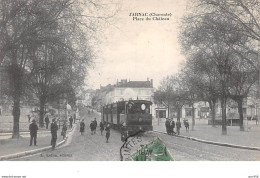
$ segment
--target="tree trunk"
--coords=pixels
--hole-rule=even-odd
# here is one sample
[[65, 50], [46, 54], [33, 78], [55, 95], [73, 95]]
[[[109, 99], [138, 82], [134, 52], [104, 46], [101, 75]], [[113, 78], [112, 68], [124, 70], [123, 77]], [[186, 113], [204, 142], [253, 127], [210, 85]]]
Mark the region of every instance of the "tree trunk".
[[12, 138], [19, 138], [20, 134], [19, 133], [19, 127], [20, 111], [20, 96], [14, 96], [14, 100], [13, 113], [13, 131]]
[[169, 99], [167, 105], [168, 103], [168, 120], [170, 117], [170, 106], [169, 102], [170, 104]]
[[20, 134], [19, 133], [19, 128], [20, 110], [20, 102], [22, 87], [22, 71], [20, 67], [16, 64], [12, 64], [9, 68], [8, 74], [10, 78], [9, 79], [11, 92], [13, 97], [13, 103], [14, 101], [12, 114], [13, 116], [13, 131], [12, 138], [19, 138]]
[[180, 121], [180, 109], [181, 108], [177, 107], [177, 121]]
[[237, 98], [238, 108], [239, 115], [239, 119], [240, 123], [239, 121], [240, 125], [240, 131], [244, 131], [243, 118], [243, 108], [242, 107], [243, 103], [243, 99], [241, 96], [238, 100]]
[[195, 112], [194, 103], [192, 103], [192, 130], [194, 130], [195, 122]]
[[225, 96], [223, 97], [222, 98], [221, 104], [222, 106], [222, 135], [227, 135], [227, 131], [226, 120], [226, 100], [227, 100]]
[[215, 127], [215, 122], [216, 110], [215, 112], [216, 106], [216, 100], [213, 100], [212, 103], [212, 127]]
[[39, 127], [42, 127], [40, 128], [44, 127], [44, 111], [45, 113], [44, 108], [45, 104], [44, 99], [41, 98], [40, 100], [40, 104], [39, 119]]

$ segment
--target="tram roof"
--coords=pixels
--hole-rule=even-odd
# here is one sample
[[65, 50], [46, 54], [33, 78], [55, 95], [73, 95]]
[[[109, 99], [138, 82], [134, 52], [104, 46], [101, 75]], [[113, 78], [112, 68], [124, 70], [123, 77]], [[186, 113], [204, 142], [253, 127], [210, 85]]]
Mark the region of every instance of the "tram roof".
[[139, 103], [145, 103], [152, 104], [152, 102], [148, 100], [127, 100], [123, 101], [119, 101], [114, 103], [108, 104], [106, 105], [109, 105], [119, 103], [124, 103], [128, 102]]

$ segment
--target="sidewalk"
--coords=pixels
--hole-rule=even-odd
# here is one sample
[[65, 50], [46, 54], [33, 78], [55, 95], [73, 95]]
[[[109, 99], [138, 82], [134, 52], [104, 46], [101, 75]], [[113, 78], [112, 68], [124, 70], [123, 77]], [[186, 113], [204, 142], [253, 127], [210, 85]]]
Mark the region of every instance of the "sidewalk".
[[[195, 126], [193, 132], [192, 129], [191, 124], [191, 120], [189, 120], [189, 129], [190, 129], [187, 133], [183, 122], [182, 123], [182, 127], [180, 131], [180, 135], [184, 136], [191, 137], [208, 141], [224, 143], [243, 146], [250, 147], [259, 147], [260, 149], [260, 125], [255, 125], [255, 121], [248, 121], [244, 120], [245, 130], [246, 131], [241, 131], [239, 130], [239, 126], [227, 126], [227, 135], [222, 135], [222, 128], [221, 126], [213, 127], [212, 126], [207, 124], [207, 120], [203, 119], [196, 119], [195, 122]], [[153, 127], [155, 131], [159, 131], [166, 132], [165, 125], [162, 121], [158, 126], [158, 122], [154, 121], [153, 123]], [[176, 128], [175, 126], [175, 130], [176, 132]]]
[[[19, 139], [4, 139], [0, 140], [0, 157], [3, 156], [19, 153], [27, 151], [28, 152], [30, 152], [34, 150], [43, 148], [48, 147], [50, 146], [51, 138], [51, 133], [49, 132], [45, 132], [43, 133], [39, 133], [37, 136], [37, 146], [29, 146], [30, 140], [30, 134], [26, 134], [22, 135]], [[61, 135], [61, 129], [59, 129], [58, 132], [57, 144], [63, 140], [63, 139]], [[68, 134], [72, 129], [69, 129], [67, 132], [67, 136]], [[77, 123], [75, 124], [73, 124], [73, 128], [75, 127]]]

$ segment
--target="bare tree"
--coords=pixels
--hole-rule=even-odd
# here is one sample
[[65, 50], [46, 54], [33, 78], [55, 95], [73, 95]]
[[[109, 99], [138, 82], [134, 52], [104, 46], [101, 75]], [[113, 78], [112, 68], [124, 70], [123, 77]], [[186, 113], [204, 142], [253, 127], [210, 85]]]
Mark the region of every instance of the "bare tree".
[[231, 59], [234, 57], [234, 47], [236, 44], [246, 42], [247, 38], [240, 33], [239, 32], [240, 27], [231, 20], [224, 18], [221, 13], [217, 12], [212, 12], [211, 9], [199, 8], [197, 7], [199, 10], [185, 17], [183, 22], [184, 26], [184, 30], [181, 34], [183, 41], [181, 41], [184, 50], [187, 55], [191, 55], [196, 56], [196, 53], [204, 51], [203, 58], [209, 61], [207, 63], [212, 65], [216, 70], [215, 77], [217, 77], [219, 81], [219, 98], [221, 99], [222, 115], [222, 134], [227, 134], [226, 123], [226, 104], [228, 97], [228, 90], [230, 86], [231, 73], [233, 65], [235, 61]]
[[168, 119], [170, 116], [170, 107], [173, 105], [174, 99], [173, 82], [172, 84], [171, 78], [172, 77], [168, 76], [167, 77], [163, 79], [159, 88], [154, 94], [154, 98], [155, 102], [162, 103], [166, 106], [167, 106], [168, 110]]
[[[63, 51], [60, 55], [66, 56], [66, 60], [70, 59], [70, 65], [63, 65], [63, 73], [73, 74], [71, 75], [60, 75], [61, 70], [57, 70], [58, 76], [51, 81], [62, 79], [64, 80], [70, 76], [71, 81], [70, 86], [78, 86], [81, 81], [83, 81], [82, 77], [77, 78], [75, 74], [80, 71], [80, 76], [86, 73], [86, 67], [92, 54], [89, 49], [89, 44], [94, 42], [86, 42], [86, 39], [90, 39], [97, 31], [97, 27], [101, 21], [108, 22], [108, 19], [112, 17], [117, 11], [117, 7], [112, 11], [107, 4], [88, 0], [82, 1], [60, 0], [59, 1], [53, 0], [48, 1], [34, 0], [33, 1], [27, 0], [16, 1], [6, 0], [1, 0], [0, 5], [0, 65], [8, 68], [10, 87], [10, 95], [12, 96], [14, 105], [13, 110], [14, 121], [13, 132], [13, 138], [19, 138], [19, 132], [20, 106], [20, 101], [25, 89], [24, 85], [25, 73], [31, 73], [35, 76], [35, 80], [38, 85], [38, 95], [40, 99], [41, 107], [46, 102], [46, 90], [47, 92], [46, 84], [48, 76], [46, 72], [50, 69], [48, 65], [49, 56], [56, 59], [58, 53], [53, 54], [54, 48], [60, 52]], [[62, 49], [65, 49], [70, 52], [68, 56]], [[43, 116], [42, 109], [39, 115]], [[103, 9], [105, 11], [97, 11]], [[97, 13], [92, 13], [96, 11]]]

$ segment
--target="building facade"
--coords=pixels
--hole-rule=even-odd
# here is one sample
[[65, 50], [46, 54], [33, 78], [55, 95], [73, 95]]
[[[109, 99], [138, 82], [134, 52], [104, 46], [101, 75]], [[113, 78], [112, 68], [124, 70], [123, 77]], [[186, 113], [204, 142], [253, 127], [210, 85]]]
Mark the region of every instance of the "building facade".
[[146, 100], [153, 101], [153, 83], [152, 79], [150, 82], [149, 80], [145, 81], [133, 81], [121, 80], [121, 82], [116, 82], [118, 83], [108, 91], [107, 92], [105, 98], [105, 104], [109, 104], [114, 103], [118, 101], [131, 100], [135, 100], [137, 99], [142, 100]]

